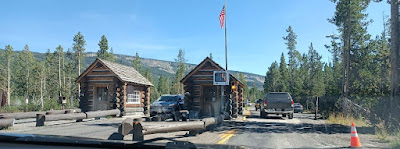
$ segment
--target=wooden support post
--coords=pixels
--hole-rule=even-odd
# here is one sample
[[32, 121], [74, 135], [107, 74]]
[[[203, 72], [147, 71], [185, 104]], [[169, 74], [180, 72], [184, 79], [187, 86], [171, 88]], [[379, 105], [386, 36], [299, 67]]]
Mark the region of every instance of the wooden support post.
[[133, 124], [132, 135], [133, 133], [132, 140], [133, 141], [142, 141], [144, 140], [143, 129], [142, 125], [141, 124], [140, 120], [134, 119]]
[[124, 120], [121, 124], [118, 129], [118, 133], [119, 133], [125, 136], [126, 135], [127, 135], [132, 131], [133, 127], [133, 120], [132, 118], [128, 118]]
[[45, 119], [45, 115], [43, 114], [37, 114], [36, 117], [36, 127], [44, 126]]

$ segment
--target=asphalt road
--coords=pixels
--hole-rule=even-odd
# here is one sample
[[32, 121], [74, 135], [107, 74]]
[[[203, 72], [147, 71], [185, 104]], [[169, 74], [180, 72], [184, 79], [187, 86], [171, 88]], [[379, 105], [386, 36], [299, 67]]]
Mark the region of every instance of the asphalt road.
[[[294, 113], [294, 119], [282, 118], [281, 116], [271, 115], [267, 118], [259, 118], [259, 111], [251, 109], [249, 115], [244, 122], [237, 121], [235, 122], [229, 122], [230, 126], [224, 126], [233, 129], [234, 135], [229, 138], [230, 139], [223, 144], [246, 146], [252, 148], [343, 148], [350, 147], [350, 127], [339, 125], [334, 125], [326, 124], [325, 120], [313, 120], [315, 115], [311, 114]], [[373, 128], [359, 128], [359, 136], [363, 147], [370, 148], [384, 148], [389, 147], [387, 143], [380, 142], [373, 133]]]
[[[242, 146], [253, 148], [341, 148], [350, 146], [350, 127], [348, 126], [326, 124], [325, 120], [313, 120], [314, 115], [310, 114], [305, 114], [295, 113], [293, 119], [283, 118], [279, 116], [271, 116], [267, 118], [259, 118], [259, 112], [250, 107], [245, 120], [241, 117], [231, 121], [226, 121], [220, 126], [210, 131], [204, 132], [196, 136], [186, 136], [187, 132], [183, 131], [170, 133], [146, 135], [143, 139], [156, 143], [163, 143], [171, 141], [189, 141], [196, 144], [222, 144]], [[5, 130], [0, 130], [0, 133], [21, 133], [83, 137], [101, 139], [107, 139], [112, 133], [117, 132], [118, 126], [125, 118], [115, 118], [105, 119], [97, 120], [87, 120], [77, 123], [73, 121], [57, 121], [46, 123], [45, 127], [35, 127], [35, 123], [23, 123], [17, 124], [13, 127]], [[373, 133], [373, 128], [369, 128], [357, 127], [358, 134], [360, 138], [363, 147], [378, 148], [384, 148], [390, 146], [386, 143], [380, 142]], [[169, 122], [157, 122], [150, 127], [165, 126]], [[133, 136], [127, 135], [123, 140], [131, 140]]]

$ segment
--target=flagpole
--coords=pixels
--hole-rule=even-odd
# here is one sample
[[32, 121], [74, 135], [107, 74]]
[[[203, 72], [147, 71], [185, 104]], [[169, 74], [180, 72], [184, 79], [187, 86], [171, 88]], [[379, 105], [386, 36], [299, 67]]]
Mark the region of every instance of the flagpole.
[[226, 0], [225, 2], [225, 55], [226, 67], [226, 71], [228, 71], [227, 54], [227, 22], [226, 24], [227, 20], [227, 11]]

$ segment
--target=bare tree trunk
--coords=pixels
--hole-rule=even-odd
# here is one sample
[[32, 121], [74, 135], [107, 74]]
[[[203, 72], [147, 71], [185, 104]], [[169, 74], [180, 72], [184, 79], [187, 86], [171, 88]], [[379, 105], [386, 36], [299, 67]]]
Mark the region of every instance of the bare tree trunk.
[[10, 106], [10, 93], [11, 87], [10, 88], [11, 77], [10, 66], [11, 60], [10, 62], [10, 58], [9, 56], [7, 63], [7, 105]]
[[43, 91], [44, 77], [43, 69], [42, 68], [40, 79], [40, 94], [41, 106], [41, 110], [45, 109], [44, 108], [43, 95]]
[[[81, 54], [79, 51], [78, 56], [78, 77], [81, 73], [80, 67], [82, 65], [80, 64], [81, 62], [81, 57], [80, 59], [81, 55]], [[79, 98], [81, 90], [80, 85], [80, 83], [78, 83], [78, 98]]]
[[31, 65], [27, 62], [26, 64], [27, 64], [26, 68], [27, 66], [27, 70], [26, 85], [26, 98], [29, 98], [29, 80], [30, 70], [29, 65]]
[[390, 31], [391, 37], [391, 45], [390, 43], [391, 49], [391, 54], [390, 58], [391, 66], [390, 71], [391, 69], [391, 83], [390, 87], [391, 91], [390, 92], [390, 97], [391, 95], [390, 101], [388, 104], [389, 106], [387, 107], [388, 111], [388, 117], [387, 115], [388, 120], [389, 120], [391, 116], [390, 115], [392, 109], [393, 101], [397, 98], [398, 90], [398, 86], [399, 82], [398, 77], [398, 68], [399, 62], [398, 58], [399, 54], [399, 46], [398, 48], [399, 40], [398, 36], [399, 34], [398, 30], [399, 26], [399, 4], [398, 0], [391, 0], [391, 33]]
[[66, 82], [65, 71], [65, 55], [62, 59], [62, 63], [63, 77], [63, 86], [65, 87]]
[[[350, 29], [351, 17], [350, 8], [347, 9], [349, 15], [347, 18], [346, 22], [344, 24], [344, 29], [343, 36], [344, 42], [344, 49], [342, 54], [343, 56], [343, 84], [342, 93], [342, 97], [348, 97], [349, 95], [349, 83], [350, 59], [351, 40], [350, 41], [351, 37]], [[348, 0], [348, 4], [350, 4], [350, 0]]]
[[71, 88], [71, 77], [68, 77], [68, 81], [69, 79], [68, 83], [69, 97], [70, 95], [69, 99], [70, 97], [69, 102], [71, 108], [72, 105], [72, 101], [73, 101], [71, 97], [72, 97]]
[[61, 86], [62, 88], [61, 79], [61, 52], [58, 52], [58, 77], [59, 83], [58, 81], [59, 85], [59, 96], [63, 96], [61, 94]]

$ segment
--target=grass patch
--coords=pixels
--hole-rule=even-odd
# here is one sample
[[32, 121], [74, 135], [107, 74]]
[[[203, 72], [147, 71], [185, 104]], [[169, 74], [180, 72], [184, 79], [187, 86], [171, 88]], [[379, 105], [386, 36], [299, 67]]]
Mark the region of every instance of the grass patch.
[[400, 129], [398, 130], [397, 131], [394, 135], [392, 140], [390, 142], [392, 143], [390, 143], [393, 148], [400, 148]]
[[389, 136], [389, 134], [387, 130], [384, 126], [383, 124], [378, 124], [375, 128], [375, 132], [376, 136], [380, 141], [384, 142], [388, 142], [390, 141]]
[[357, 127], [364, 126], [368, 126], [368, 123], [360, 116], [356, 118], [353, 117], [348, 115], [346, 117], [345, 115], [341, 113], [336, 113], [338, 114], [331, 113], [333, 114], [330, 114], [327, 120], [327, 123], [334, 124], [339, 124], [349, 126], [351, 126], [351, 123], [354, 123]]

